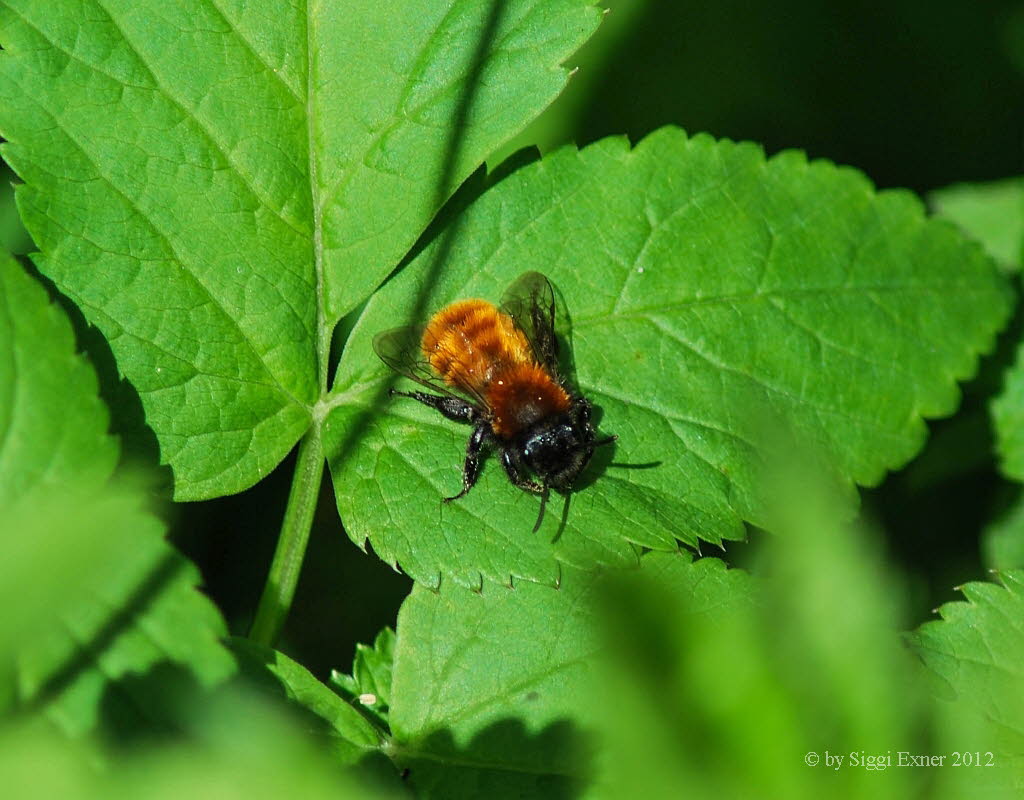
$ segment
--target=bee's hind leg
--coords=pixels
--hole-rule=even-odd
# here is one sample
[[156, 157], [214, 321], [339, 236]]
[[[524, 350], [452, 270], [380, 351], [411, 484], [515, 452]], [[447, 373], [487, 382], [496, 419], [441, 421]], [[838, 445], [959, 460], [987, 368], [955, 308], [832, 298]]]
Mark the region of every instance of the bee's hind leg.
[[444, 498], [444, 503], [449, 503], [466, 495], [478, 480], [482, 468], [483, 446], [490, 436], [490, 425], [483, 418], [479, 409], [471, 403], [452, 396], [435, 395], [418, 391], [406, 392], [390, 389], [390, 395], [408, 397], [434, 409], [450, 420], [475, 425], [474, 430], [467, 444], [466, 457], [463, 469], [463, 490], [456, 495]]
[[418, 391], [410, 392], [404, 392], [391, 389], [390, 394], [394, 396], [400, 396], [413, 399], [437, 411], [447, 418], [453, 421], [474, 424], [480, 420], [480, 414], [478, 409], [470, 403], [455, 397], [436, 395]]
[[483, 446], [490, 435], [490, 427], [485, 423], [479, 423], [475, 428], [467, 444], [466, 457], [463, 469], [463, 488], [461, 492], [451, 497], [444, 498], [444, 503], [449, 503], [466, 495], [478, 480], [481, 471]]

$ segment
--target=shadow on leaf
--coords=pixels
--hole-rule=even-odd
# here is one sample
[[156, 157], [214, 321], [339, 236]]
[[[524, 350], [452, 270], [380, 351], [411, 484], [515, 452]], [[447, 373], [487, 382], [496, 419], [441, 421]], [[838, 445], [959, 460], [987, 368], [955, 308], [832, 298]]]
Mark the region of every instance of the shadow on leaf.
[[136, 625], [137, 620], [178, 576], [186, 563], [177, 553], [169, 553], [153, 566], [131, 595], [125, 601], [87, 641], [81, 644], [62, 666], [47, 679], [24, 707], [25, 711], [31, 712], [40, 710], [63, 694], [86, 672], [96, 666], [107, 651], [121, 635]]
[[146, 421], [144, 408], [139, 394], [133, 385], [119, 374], [115, 357], [107, 340], [95, 326], [89, 324], [79, 307], [59, 290], [51, 279], [40, 272], [28, 258], [18, 259], [28, 272], [45, 287], [52, 300], [59, 305], [69, 318], [75, 335], [78, 350], [87, 355], [98, 377], [100, 397], [110, 410], [110, 432], [120, 437], [122, 446], [121, 462], [144, 466], [147, 474], [153, 476], [153, 488], [163, 496], [170, 497], [173, 490], [173, 473], [169, 466], [160, 464], [160, 449], [156, 434]]
[[396, 745], [391, 756], [418, 798], [469, 798], [486, 797], [492, 800], [527, 797], [549, 800], [568, 800], [581, 796], [590, 768], [592, 742], [573, 722], [557, 720], [536, 733], [529, 733], [520, 719], [506, 719], [493, 724], [478, 733], [465, 746], [458, 746], [450, 730], [438, 730], [413, 743]]
[[197, 707], [204, 691], [190, 671], [179, 665], [162, 661], [145, 672], [128, 674], [117, 680], [108, 682], [99, 705], [100, 734], [107, 743], [120, 748], [134, 748], [173, 741], [184, 737], [189, 727], [188, 718], [189, 712]]

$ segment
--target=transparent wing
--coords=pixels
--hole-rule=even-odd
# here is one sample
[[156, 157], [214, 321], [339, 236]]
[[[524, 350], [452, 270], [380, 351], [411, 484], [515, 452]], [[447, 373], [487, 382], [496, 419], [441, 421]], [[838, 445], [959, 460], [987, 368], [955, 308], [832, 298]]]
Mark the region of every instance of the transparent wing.
[[486, 412], [487, 406], [485, 398], [475, 392], [465, 391], [463, 395], [452, 390], [429, 364], [424, 356], [421, 348], [422, 334], [422, 327], [406, 326], [385, 331], [376, 335], [373, 340], [373, 349], [384, 363], [399, 374], [439, 393], [465, 400], [469, 398], [471, 402], [482, 414]]
[[501, 310], [512, 318], [529, 340], [537, 360], [554, 374], [558, 374], [558, 343], [555, 331], [555, 299], [552, 285], [545, 276], [537, 272], [526, 272], [511, 284], [502, 297], [500, 306]]

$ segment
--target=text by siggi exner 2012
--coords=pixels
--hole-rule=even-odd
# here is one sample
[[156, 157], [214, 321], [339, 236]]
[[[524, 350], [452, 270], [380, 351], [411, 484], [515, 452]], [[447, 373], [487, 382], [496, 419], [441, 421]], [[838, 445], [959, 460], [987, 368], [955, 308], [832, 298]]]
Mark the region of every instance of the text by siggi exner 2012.
[[804, 760], [809, 767], [821, 765], [836, 770], [843, 768], [860, 768], [872, 771], [884, 771], [891, 768], [920, 767], [986, 767], [995, 766], [995, 755], [989, 751], [955, 751], [939, 754], [927, 754], [898, 750], [894, 751], [874, 752], [864, 750], [841, 753], [825, 750], [822, 754], [812, 750], [805, 755]]

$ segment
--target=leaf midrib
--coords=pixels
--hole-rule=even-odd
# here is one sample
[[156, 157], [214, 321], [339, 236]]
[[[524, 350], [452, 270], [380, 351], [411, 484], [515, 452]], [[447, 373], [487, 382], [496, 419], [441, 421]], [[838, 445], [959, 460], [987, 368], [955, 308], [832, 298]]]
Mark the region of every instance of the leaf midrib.
[[[316, 286], [315, 305], [315, 360], [317, 371], [318, 403], [326, 396], [328, 391], [327, 380], [331, 333], [325, 317], [325, 295], [323, 253], [323, 198], [319, 189], [317, 163], [314, 146], [315, 138], [315, 60], [316, 52], [314, 30], [313, 0], [306, 0], [306, 122], [308, 170], [312, 217], [312, 229], [311, 246]], [[314, 426], [319, 431], [319, 419], [313, 414]]]

